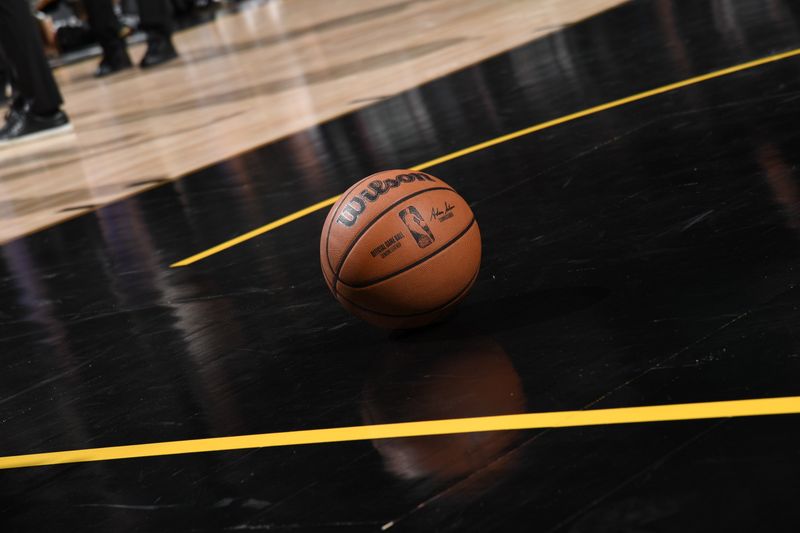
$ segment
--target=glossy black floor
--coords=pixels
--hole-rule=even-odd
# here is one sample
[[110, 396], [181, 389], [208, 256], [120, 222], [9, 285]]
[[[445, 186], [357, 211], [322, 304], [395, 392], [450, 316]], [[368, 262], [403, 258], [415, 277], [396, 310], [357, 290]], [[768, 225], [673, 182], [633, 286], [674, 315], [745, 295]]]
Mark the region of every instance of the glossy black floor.
[[[341, 191], [354, 180], [378, 169], [411, 166], [482, 140], [656, 86], [800, 46], [800, 7], [794, 0], [636, 1], [546, 38], [353, 114], [3, 247], [0, 265], [0, 455], [405, 420], [799, 395], [800, 391], [800, 176], [800, 58], [778, 62], [635, 103], [493, 147], [430, 169], [469, 198], [482, 228], [485, 254], [480, 279], [463, 307], [446, 325], [400, 337], [373, 329], [348, 316], [331, 298], [318, 268], [318, 239], [325, 212], [320, 212], [187, 268], [170, 270], [168, 264]], [[0, 522], [3, 532], [90, 531], [532, 531], [551, 532], [796, 531], [800, 520], [796, 499], [800, 470], [799, 417], [792, 415], [274, 448], [0, 471]]]

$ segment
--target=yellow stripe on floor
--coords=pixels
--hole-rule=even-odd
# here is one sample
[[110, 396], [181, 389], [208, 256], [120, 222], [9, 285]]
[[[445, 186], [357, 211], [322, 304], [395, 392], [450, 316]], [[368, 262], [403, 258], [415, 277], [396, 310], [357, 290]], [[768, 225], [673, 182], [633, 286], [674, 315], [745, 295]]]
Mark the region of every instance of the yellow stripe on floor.
[[[184, 454], [286, 446], [477, 432], [609, 425], [772, 415], [800, 414], [800, 397], [756, 399], [621, 408], [569, 411], [427, 421], [308, 430], [144, 444], [0, 457], [0, 469], [6, 469]], [[796, 425], [797, 419], [789, 422]]]
[[[519, 130], [451, 153], [409, 168], [415, 170], [423, 170], [536, 132], [631, 103], [710, 80], [800, 55], [800, 49], [796, 49], [708, 73], [639, 93]], [[339, 197], [337, 196], [308, 207], [204, 251], [170, 265], [172, 268], [188, 266], [212, 255], [216, 254], [317, 211], [333, 205]]]

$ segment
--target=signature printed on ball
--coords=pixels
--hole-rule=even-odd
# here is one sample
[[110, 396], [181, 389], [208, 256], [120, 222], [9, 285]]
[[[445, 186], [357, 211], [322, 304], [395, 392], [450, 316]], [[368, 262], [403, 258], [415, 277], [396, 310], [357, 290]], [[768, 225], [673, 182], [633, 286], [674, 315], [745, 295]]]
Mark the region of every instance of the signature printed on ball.
[[445, 209], [446, 210], [442, 211], [435, 207], [431, 211], [431, 216], [429, 220], [432, 221], [435, 219], [439, 221], [440, 223], [446, 221], [454, 216], [453, 210], [456, 206], [451, 205], [445, 200]]

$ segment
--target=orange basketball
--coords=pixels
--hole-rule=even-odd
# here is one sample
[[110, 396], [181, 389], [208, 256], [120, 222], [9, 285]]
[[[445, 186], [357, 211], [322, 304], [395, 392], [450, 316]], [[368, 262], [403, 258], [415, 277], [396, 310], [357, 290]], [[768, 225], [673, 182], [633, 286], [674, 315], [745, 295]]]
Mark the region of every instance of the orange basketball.
[[338, 301], [353, 314], [377, 326], [393, 329], [419, 327], [436, 321], [452, 310], [466, 295], [477, 277], [481, 256], [481, 240], [478, 226], [470, 207], [463, 198], [444, 182], [428, 174], [409, 170], [390, 170], [374, 174], [358, 182], [345, 192], [330, 211], [322, 231], [320, 249], [322, 269], [327, 284]]

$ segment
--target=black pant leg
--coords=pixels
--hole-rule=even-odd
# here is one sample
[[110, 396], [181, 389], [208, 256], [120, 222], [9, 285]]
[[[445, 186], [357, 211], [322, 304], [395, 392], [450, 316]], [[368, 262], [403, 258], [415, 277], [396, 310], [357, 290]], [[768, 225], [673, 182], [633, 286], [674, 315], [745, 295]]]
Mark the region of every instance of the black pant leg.
[[60, 109], [63, 100], [45, 55], [41, 38], [28, 4], [27, 0], [0, 0], [0, 45], [6, 53], [8, 61], [16, 75], [17, 89], [20, 95], [30, 103], [32, 111], [37, 114], [46, 115], [54, 113]]
[[84, 5], [88, 19], [89, 27], [106, 52], [107, 51], [125, 46], [125, 41], [120, 37], [121, 33], [121, 25], [113, 9], [112, 0], [83, 0]]
[[8, 63], [2, 48], [0, 48], [0, 102], [4, 99], [6, 93], [5, 92], [10, 82], [11, 75], [10, 72], [10, 67]]
[[166, 37], [171, 36], [173, 29], [173, 12], [171, 0], [137, 0], [141, 24], [141, 28], [149, 33], [155, 33]]

